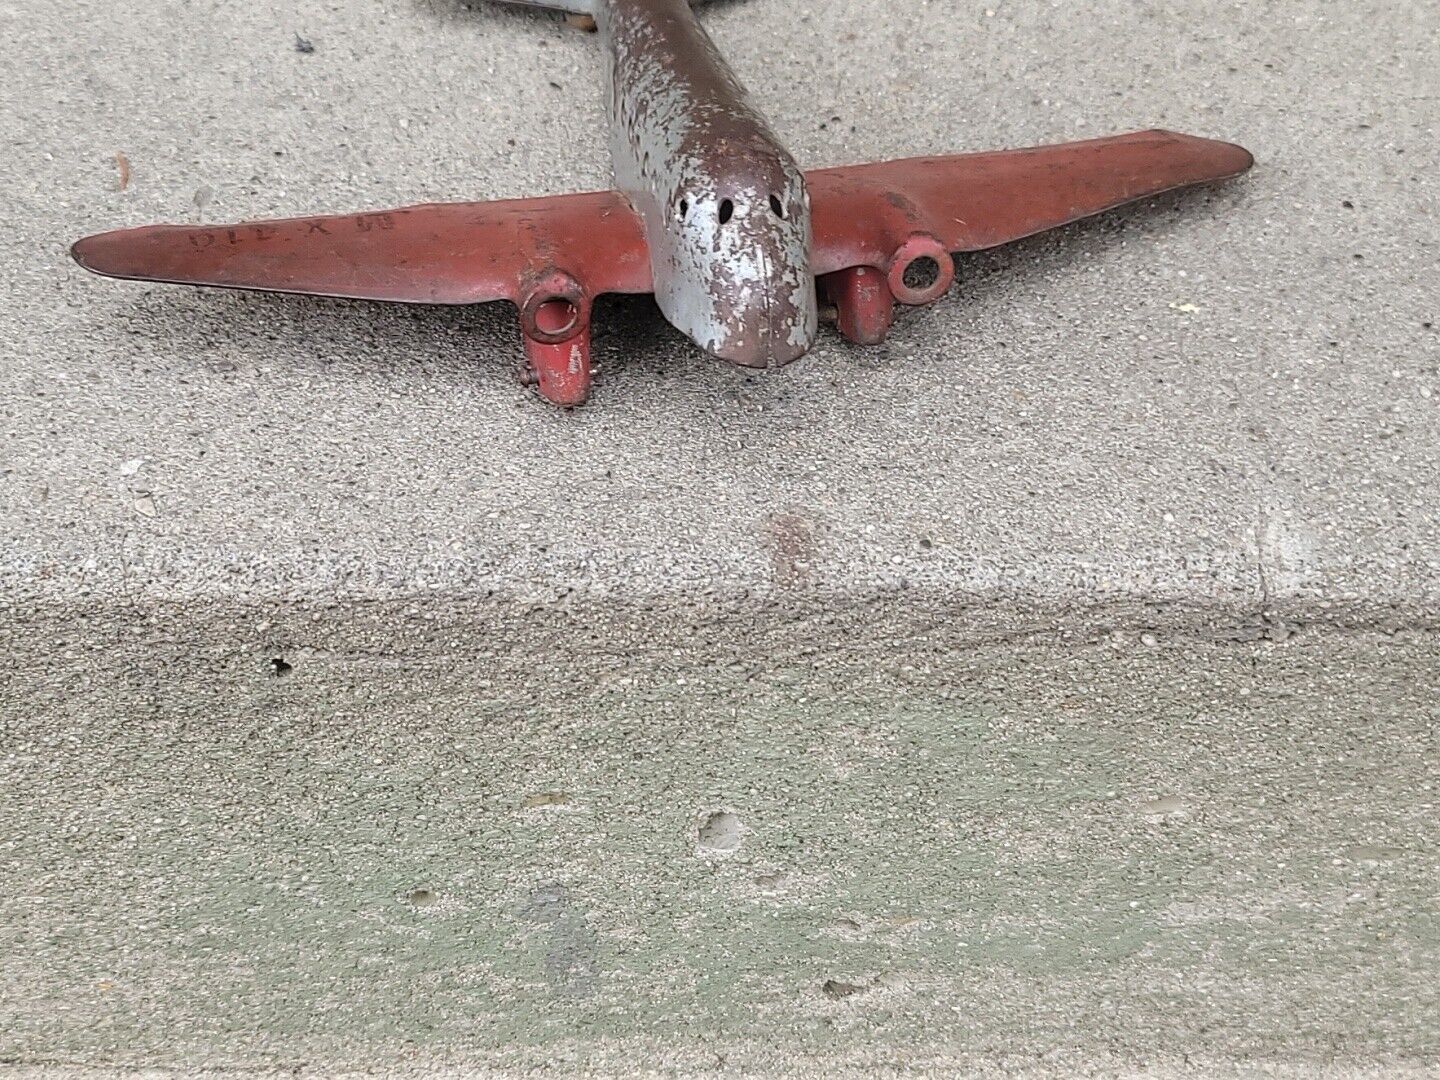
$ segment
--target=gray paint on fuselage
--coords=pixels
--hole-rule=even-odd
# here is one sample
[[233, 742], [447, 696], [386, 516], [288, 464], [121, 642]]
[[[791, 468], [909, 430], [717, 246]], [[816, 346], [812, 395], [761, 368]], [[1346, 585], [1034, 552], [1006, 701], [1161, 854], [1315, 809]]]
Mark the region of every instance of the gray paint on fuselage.
[[753, 366], [786, 363], [808, 350], [816, 334], [817, 307], [810, 265], [810, 208], [802, 171], [776, 140], [684, 0], [603, 0], [594, 9], [606, 51], [611, 153], [616, 183], [644, 220], [658, 304], [669, 320], [707, 352]]

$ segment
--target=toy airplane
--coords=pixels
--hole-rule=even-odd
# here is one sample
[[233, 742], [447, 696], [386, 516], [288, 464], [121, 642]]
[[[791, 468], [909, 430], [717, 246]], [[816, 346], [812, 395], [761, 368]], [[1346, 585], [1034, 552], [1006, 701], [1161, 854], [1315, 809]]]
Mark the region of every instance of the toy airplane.
[[882, 342], [891, 328], [895, 304], [924, 305], [945, 294], [954, 277], [953, 253], [983, 250], [1172, 189], [1234, 177], [1251, 166], [1252, 155], [1238, 146], [1160, 130], [1039, 148], [916, 159], [803, 172], [772, 133], [692, 12], [689, 0], [515, 0], [593, 17], [607, 53], [610, 147], [617, 190], [522, 200], [414, 206], [390, 211], [201, 227], [162, 225], [100, 234], [75, 243], [72, 255], [87, 270], [118, 278], [423, 304], [466, 304], [509, 299], [519, 310], [528, 381], [557, 406], [581, 405], [591, 391], [590, 326], [594, 297], [607, 293], [653, 293], [664, 316], [702, 349], [748, 368], [784, 365], [807, 353], [816, 339], [820, 289], [834, 306], [841, 335], [862, 345]]

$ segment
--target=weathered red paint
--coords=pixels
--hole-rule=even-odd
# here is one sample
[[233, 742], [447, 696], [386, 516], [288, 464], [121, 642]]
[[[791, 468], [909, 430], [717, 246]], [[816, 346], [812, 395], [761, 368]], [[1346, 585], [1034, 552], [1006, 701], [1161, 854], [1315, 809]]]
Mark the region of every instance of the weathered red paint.
[[539, 340], [527, 333], [523, 335], [527, 365], [524, 381], [536, 386], [541, 395], [556, 405], [571, 407], [581, 405], [588, 399], [592, 382], [591, 351], [590, 347], [591, 333], [588, 324], [567, 339], [558, 343]]
[[535, 286], [549, 280], [557, 270], [568, 274], [590, 297], [607, 292], [649, 293], [651, 281], [643, 231], [625, 199], [615, 192], [602, 192], [543, 198], [473, 203], [419, 205], [380, 213], [309, 217], [223, 226], [158, 225], [101, 234], [76, 242], [72, 254], [82, 266], [108, 276], [174, 283], [422, 304], [467, 304], [504, 299], [520, 305]]
[[[594, 298], [603, 293], [649, 293], [655, 288], [643, 222], [619, 192], [600, 192], [513, 201], [418, 206], [377, 213], [314, 217], [208, 227], [161, 225], [101, 234], [79, 241], [72, 251], [78, 263], [97, 273], [120, 278], [410, 303], [465, 304], [505, 299], [519, 307], [527, 359], [541, 395], [562, 406], [582, 404], [590, 390], [590, 315]], [[1250, 153], [1237, 146], [1160, 130], [1040, 148], [909, 160], [812, 171], [805, 176], [812, 204], [811, 274], [824, 279], [845, 336], [859, 343], [879, 342], [889, 330], [892, 298], [911, 304], [929, 303], [947, 291], [955, 270], [949, 253], [990, 248], [1167, 190], [1234, 177], [1252, 165]]]
[[807, 172], [813, 207], [813, 271], [819, 275], [859, 264], [887, 269], [898, 248], [914, 234], [931, 234], [949, 252], [973, 252], [995, 247], [1141, 199], [1175, 189], [1232, 178], [1252, 167], [1250, 152], [1232, 144], [1159, 130], [1154, 130], [1051, 146], [943, 157], [928, 157]]
[[848, 340], [859, 345], [876, 345], [884, 341], [893, 324], [895, 299], [888, 286], [885, 274], [873, 267], [860, 266], [834, 272], [821, 279], [828, 298], [836, 309], [837, 330]]

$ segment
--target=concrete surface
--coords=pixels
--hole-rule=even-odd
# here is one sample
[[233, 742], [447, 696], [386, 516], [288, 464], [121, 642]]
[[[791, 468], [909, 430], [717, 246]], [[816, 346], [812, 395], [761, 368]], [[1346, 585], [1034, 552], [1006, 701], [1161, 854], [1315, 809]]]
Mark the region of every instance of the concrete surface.
[[1092, 647], [1017, 642], [838, 660], [810, 670], [789, 658], [749, 678], [699, 657], [654, 658], [646, 672], [602, 657], [580, 681], [519, 696], [469, 612], [434, 612], [426, 630], [395, 629], [397, 612], [358, 617], [337, 631], [337, 652], [299, 656], [290, 674], [264, 682], [242, 650], [195, 646], [209, 631], [183, 612], [149, 627], [146, 660], [122, 672], [20, 651], [30, 710], [7, 720], [6, 856], [19, 873], [5, 890], [2, 1058], [19, 1063], [418, 1070], [459, 1066], [622, 1075], [652, 1071], [871, 1076], [906, 1063], [935, 1076], [1032, 1070], [1062, 1075], [1237, 1065], [1434, 1070], [1439, 1012], [1435, 736], [1440, 714], [1440, 651], [1430, 634], [1353, 635], [1244, 648], [1172, 635], [1155, 647], [1121, 637]]
[[160, 1070], [683, 1072], [1391, 1075], [1440, 1069], [1435, 809], [1440, 517], [1436, 6], [1429, 3], [916, 4], [733, 2], [710, 4], [707, 22], [800, 160], [811, 165], [1049, 141], [1157, 125], [1244, 142], [1260, 165], [1238, 185], [1181, 195], [964, 262], [952, 298], [904, 318], [886, 347], [860, 352], [827, 335], [812, 356], [772, 376], [739, 372], [696, 355], [644, 300], [602, 304], [596, 348], [605, 376], [589, 409], [548, 411], [513, 381], [519, 339], [508, 309], [422, 310], [133, 286], [86, 277], [64, 255], [78, 234], [155, 220], [206, 221], [598, 187], [606, 183], [594, 42], [541, 14], [439, 0], [0, 2], [8, 61], [0, 73], [0, 275], [0, 846], [0, 1070], [29, 1075]]

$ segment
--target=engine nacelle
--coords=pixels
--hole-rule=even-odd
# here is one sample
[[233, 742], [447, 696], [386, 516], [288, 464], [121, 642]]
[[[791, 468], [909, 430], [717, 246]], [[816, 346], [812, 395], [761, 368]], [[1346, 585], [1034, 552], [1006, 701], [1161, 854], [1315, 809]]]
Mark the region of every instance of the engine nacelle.
[[954, 281], [955, 271], [953, 256], [934, 236], [924, 233], [914, 233], [899, 247], [891, 258], [887, 272], [887, 282], [891, 293], [898, 302], [911, 306], [929, 303], [944, 295]]

